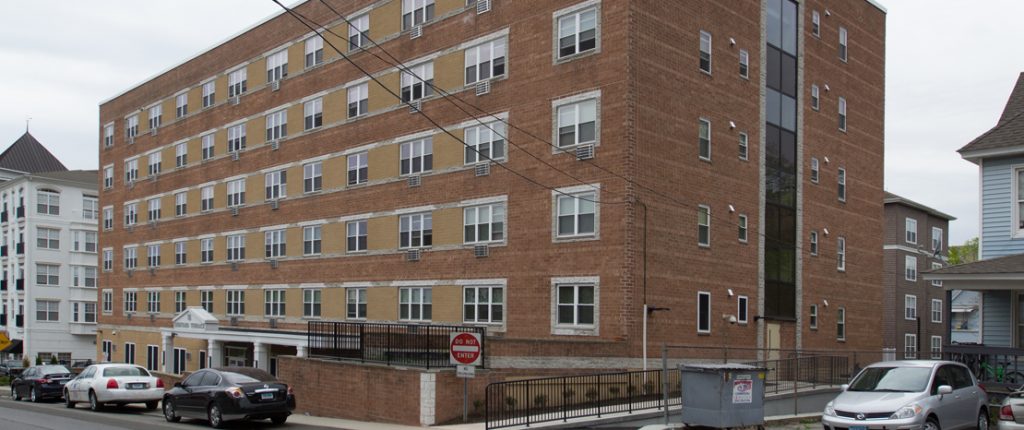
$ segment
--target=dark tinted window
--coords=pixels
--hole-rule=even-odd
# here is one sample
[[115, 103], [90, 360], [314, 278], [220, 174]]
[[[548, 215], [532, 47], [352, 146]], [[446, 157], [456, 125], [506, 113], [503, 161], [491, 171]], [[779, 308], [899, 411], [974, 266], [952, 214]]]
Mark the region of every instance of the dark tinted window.
[[215, 386], [219, 384], [220, 377], [216, 373], [210, 372], [204, 372], [203, 378], [199, 385], [206, 386]]
[[44, 366], [40, 368], [40, 372], [45, 375], [47, 374], [71, 373], [66, 367], [62, 366]]
[[954, 382], [953, 387], [955, 389], [967, 388], [973, 386], [973, 380], [967, 369], [963, 366], [951, 365], [949, 367]]
[[944, 385], [955, 386], [955, 377], [951, 371], [950, 366], [941, 366], [936, 372], [931, 388], [931, 395], [938, 395], [938, 387]]
[[232, 368], [228, 369], [222, 370], [222, 374], [231, 384], [240, 384], [258, 382], [262, 382], [277, 381], [274, 377], [268, 373], [262, 370], [254, 368]]
[[119, 367], [111, 367], [103, 370], [103, 376], [106, 377], [129, 376], [150, 376], [149, 372], [144, 368], [136, 366], [123, 366]]
[[200, 372], [191, 375], [185, 379], [182, 383], [182, 385], [187, 387], [191, 386], [195, 386], [202, 385], [201, 381], [203, 377], [206, 372]]

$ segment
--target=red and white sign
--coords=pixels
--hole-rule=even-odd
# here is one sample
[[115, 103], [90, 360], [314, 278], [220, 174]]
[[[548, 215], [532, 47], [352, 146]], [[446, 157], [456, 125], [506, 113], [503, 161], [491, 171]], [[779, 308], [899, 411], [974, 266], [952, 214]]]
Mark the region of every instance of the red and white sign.
[[482, 344], [479, 334], [466, 332], [454, 332], [450, 334], [450, 360], [451, 364], [462, 365], [469, 365], [474, 366], [479, 365], [482, 357]]

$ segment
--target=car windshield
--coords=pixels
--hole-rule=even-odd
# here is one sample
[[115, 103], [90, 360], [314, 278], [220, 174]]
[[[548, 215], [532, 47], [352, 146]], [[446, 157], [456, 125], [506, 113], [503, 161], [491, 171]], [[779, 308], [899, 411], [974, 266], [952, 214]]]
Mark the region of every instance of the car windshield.
[[868, 392], [921, 392], [926, 389], [932, 369], [928, 367], [873, 367], [863, 370], [850, 385], [847, 391]]
[[121, 366], [117, 367], [110, 367], [103, 370], [103, 376], [108, 377], [131, 376], [150, 376], [147, 370], [141, 367], [133, 366]]
[[50, 374], [71, 373], [66, 367], [62, 366], [44, 366], [39, 369], [41, 374]]
[[233, 369], [230, 371], [221, 371], [222, 375], [232, 384], [242, 384], [260, 382], [272, 382], [276, 379], [268, 373], [258, 369]]

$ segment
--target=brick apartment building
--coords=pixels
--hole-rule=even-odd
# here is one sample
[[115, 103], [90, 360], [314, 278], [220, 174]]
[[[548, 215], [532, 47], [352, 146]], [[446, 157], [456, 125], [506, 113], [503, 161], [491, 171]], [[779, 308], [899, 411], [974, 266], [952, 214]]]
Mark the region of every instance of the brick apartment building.
[[[132, 360], [178, 373], [206, 365], [252, 364], [276, 371], [278, 355], [306, 356], [306, 321], [316, 320], [486, 325], [490, 369], [642, 368], [644, 306], [662, 308], [648, 319], [650, 357], [658, 357], [661, 343], [736, 347], [881, 350], [879, 307], [882, 301], [883, 131], [885, 10], [872, 1], [560, 1], [370, 0], [328, 2], [345, 20], [317, 0], [299, 4], [295, 10], [325, 30], [323, 40], [287, 13], [275, 16], [101, 104], [102, 302], [96, 353], [112, 360]], [[372, 79], [342, 58], [333, 45], [372, 75]], [[386, 50], [410, 69], [381, 60]]]
[[948, 261], [948, 225], [955, 217], [889, 192], [885, 196], [885, 237], [884, 248], [885, 268], [884, 347], [896, 350], [896, 357], [903, 359], [941, 359], [942, 347], [949, 323], [945, 305], [946, 294], [942, 287], [942, 281], [927, 281], [920, 277], [922, 273], [946, 266]]

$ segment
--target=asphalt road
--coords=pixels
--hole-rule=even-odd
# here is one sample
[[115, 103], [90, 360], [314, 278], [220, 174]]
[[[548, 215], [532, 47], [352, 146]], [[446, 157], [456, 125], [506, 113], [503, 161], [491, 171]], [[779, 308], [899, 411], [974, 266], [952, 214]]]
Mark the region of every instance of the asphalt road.
[[[141, 405], [129, 405], [121, 408], [109, 407], [102, 412], [92, 412], [83, 405], [79, 405], [74, 409], [66, 409], [62, 401], [50, 401], [39, 403], [32, 403], [25, 401], [15, 401], [8, 397], [0, 397], [0, 430], [143, 430], [193, 430], [210, 428], [206, 421], [186, 419], [179, 423], [169, 423], [165, 421], [159, 410], [150, 411]], [[281, 426], [275, 426], [267, 420], [227, 423], [230, 429], [245, 429], [266, 430], [277, 429], [300, 430], [334, 430], [326, 427], [307, 426], [288, 422]]]

